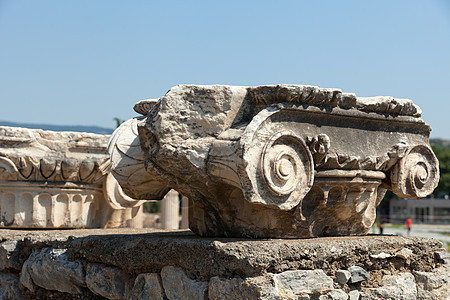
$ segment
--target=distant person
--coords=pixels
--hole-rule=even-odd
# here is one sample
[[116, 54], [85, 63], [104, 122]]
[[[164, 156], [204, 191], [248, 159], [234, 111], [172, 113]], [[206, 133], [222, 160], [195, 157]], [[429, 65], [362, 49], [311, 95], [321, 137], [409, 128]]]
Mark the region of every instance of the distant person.
[[407, 235], [409, 236], [411, 231], [412, 223], [412, 219], [410, 218], [409, 217], [406, 221]]
[[380, 235], [384, 234], [383, 233], [384, 228], [384, 224], [382, 220], [380, 220], [378, 224], [379, 232]]

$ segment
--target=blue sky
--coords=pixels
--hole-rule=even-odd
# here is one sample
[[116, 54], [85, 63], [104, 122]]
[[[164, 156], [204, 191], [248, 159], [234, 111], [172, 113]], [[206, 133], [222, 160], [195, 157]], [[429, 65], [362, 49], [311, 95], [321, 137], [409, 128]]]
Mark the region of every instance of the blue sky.
[[220, 1], [57, 1], [0, 0], [0, 120], [67, 125], [93, 125], [114, 128], [113, 117], [127, 119], [135, 115], [132, 109], [134, 103], [141, 99], [161, 97], [171, 86], [184, 83], [211, 84], [254, 85], [286, 83], [316, 85], [322, 87], [333, 87], [362, 96], [388, 95], [411, 99], [423, 109], [423, 119], [433, 127], [432, 137], [450, 138], [450, 0], [406, 1]]

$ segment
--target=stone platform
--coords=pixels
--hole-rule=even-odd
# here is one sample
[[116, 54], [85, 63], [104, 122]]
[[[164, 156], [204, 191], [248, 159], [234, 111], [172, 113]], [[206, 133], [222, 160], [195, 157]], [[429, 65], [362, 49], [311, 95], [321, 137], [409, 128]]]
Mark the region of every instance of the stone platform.
[[46, 299], [51, 297], [59, 299], [273, 299], [449, 299], [450, 289], [450, 256], [442, 247], [441, 243], [433, 239], [413, 237], [387, 236], [334, 237], [307, 239], [270, 239], [260, 240], [229, 238], [205, 238], [196, 236], [189, 231], [174, 231], [156, 232], [145, 229], [114, 229], [92, 230], [47, 230], [43, 231], [0, 230], [0, 299]]

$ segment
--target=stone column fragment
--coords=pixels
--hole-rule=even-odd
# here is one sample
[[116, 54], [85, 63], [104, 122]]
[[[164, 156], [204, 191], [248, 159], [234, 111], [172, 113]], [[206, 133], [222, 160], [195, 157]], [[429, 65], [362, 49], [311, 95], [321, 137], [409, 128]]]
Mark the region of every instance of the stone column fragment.
[[128, 121], [118, 128], [109, 144], [109, 150], [112, 156], [112, 172], [127, 195], [137, 199], [161, 199], [171, 188], [190, 198], [189, 215], [189, 228], [201, 236], [268, 237], [305, 237], [339, 235], [361, 235], [367, 233], [375, 220], [377, 207], [388, 188], [401, 197], [420, 199], [432, 193], [439, 180], [438, 162], [429, 145], [430, 126], [421, 119], [421, 109], [410, 100], [387, 97], [360, 97], [338, 90], [299, 85], [274, 85], [251, 87], [216, 85], [212, 86], [180, 85], [172, 88], [160, 99], [143, 100], [135, 105], [135, 110], [144, 116]]
[[179, 194], [174, 190], [170, 190], [164, 198], [161, 203], [161, 224], [163, 229], [179, 229]]
[[143, 202], [132, 199], [123, 193], [115, 178], [110, 173], [110, 161], [107, 149], [107, 143], [109, 136], [89, 133], [67, 132], [59, 132], [0, 126], [0, 227], [13, 228], [67, 228], [118, 227], [137, 213]]

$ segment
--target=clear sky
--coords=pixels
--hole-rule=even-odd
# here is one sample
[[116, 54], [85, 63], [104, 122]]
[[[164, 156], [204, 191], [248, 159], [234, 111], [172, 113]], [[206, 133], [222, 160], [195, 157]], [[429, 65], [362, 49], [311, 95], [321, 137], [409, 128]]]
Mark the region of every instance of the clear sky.
[[47, 0], [0, 0], [0, 120], [65, 125], [93, 125], [114, 128], [113, 118], [127, 119], [135, 115], [131, 107], [140, 99], [161, 97], [171, 86], [184, 83], [211, 84], [254, 85], [288, 83], [333, 87], [362, 96], [386, 95], [411, 99], [423, 109], [423, 119], [433, 127], [432, 137], [450, 138], [450, 0], [322, 1], [123, 1], [79, 0], [75, 1]]

